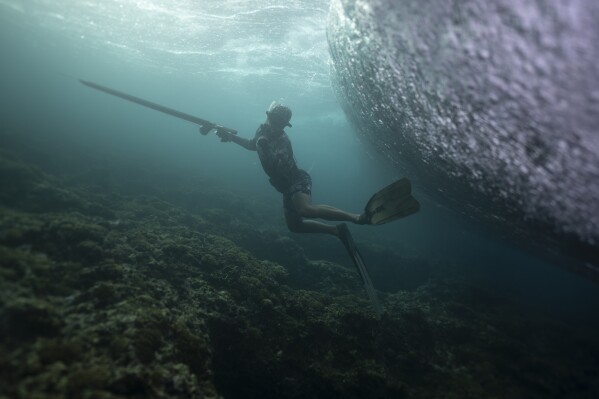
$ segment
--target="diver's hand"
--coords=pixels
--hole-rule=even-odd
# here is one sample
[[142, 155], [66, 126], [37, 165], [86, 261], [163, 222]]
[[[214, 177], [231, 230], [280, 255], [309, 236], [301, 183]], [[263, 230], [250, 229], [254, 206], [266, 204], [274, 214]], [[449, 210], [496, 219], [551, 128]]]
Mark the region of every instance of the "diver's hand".
[[221, 130], [217, 128], [216, 134], [221, 140], [221, 142], [227, 142], [232, 141], [232, 138], [233, 134], [227, 131], [223, 130]]

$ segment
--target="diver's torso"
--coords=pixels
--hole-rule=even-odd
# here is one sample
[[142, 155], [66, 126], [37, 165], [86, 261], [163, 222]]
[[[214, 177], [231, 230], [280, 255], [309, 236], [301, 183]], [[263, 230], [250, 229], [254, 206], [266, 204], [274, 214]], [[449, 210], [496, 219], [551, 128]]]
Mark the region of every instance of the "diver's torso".
[[293, 180], [297, 175], [299, 171], [294, 157], [291, 143], [288, 136], [285, 132], [273, 132], [270, 126], [263, 124], [257, 129], [255, 138], [257, 150], [263, 169], [270, 178], [271, 184], [278, 190], [282, 192], [292, 184]]

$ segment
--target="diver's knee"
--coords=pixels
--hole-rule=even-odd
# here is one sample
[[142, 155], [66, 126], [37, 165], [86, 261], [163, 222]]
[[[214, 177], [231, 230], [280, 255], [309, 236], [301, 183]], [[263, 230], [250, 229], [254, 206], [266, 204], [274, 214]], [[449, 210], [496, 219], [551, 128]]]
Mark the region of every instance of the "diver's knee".
[[300, 232], [301, 228], [301, 222], [295, 221], [296, 220], [290, 221], [292, 220], [287, 220], [286, 223], [287, 226], [289, 231], [295, 233]]
[[293, 233], [303, 233], [305, 232], [304, 227], [300, 224], [296, 225], [289, 225], [287, 226], [289, 231]]
[[298, 232], [298, 227], [294, 224], [287, 223], [287, 227], [290, 232]]
[[298, 214], [302, 217], [310, 218], [316, 216], [316, 208], [310, 205], [299, 205], [301, 206], [296, 206], [296, 210]]

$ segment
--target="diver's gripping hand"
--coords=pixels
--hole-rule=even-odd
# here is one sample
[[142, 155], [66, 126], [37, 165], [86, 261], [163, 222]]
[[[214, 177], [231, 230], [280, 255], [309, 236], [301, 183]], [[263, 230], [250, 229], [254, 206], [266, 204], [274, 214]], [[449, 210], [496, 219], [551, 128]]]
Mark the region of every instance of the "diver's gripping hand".
[[218, 129], [218, 126], [216, 129], [216, 134], [221, 140], [221, 142], [230, 142], [232, 139], [233, 134], [225, 130]]

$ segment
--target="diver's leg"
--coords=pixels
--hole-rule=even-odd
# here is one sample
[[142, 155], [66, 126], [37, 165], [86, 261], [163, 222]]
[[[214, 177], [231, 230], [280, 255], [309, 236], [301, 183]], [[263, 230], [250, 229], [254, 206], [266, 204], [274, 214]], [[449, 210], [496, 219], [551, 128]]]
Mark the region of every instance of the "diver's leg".
[[347, 221], [355, 223], [360, 223], [360, 215], [346, 212], [340, 209], [327, 205], [315, 205], [311, 203], [311, 195], [302, 192], [298, 192], [293, 195], [292, 200], [294, 207], [300, 216], [310, 218], [317, 218], [334, 221]]
[[339, 236], [339, 232], [336, 226], [322, 223], [310, 220], [304, 220], [297, 212], [285, 210], [285, 214], [286, 222], [288, 227], [291, 232], [300, 233], [319, 233], [328, 234], [336, 236]]

